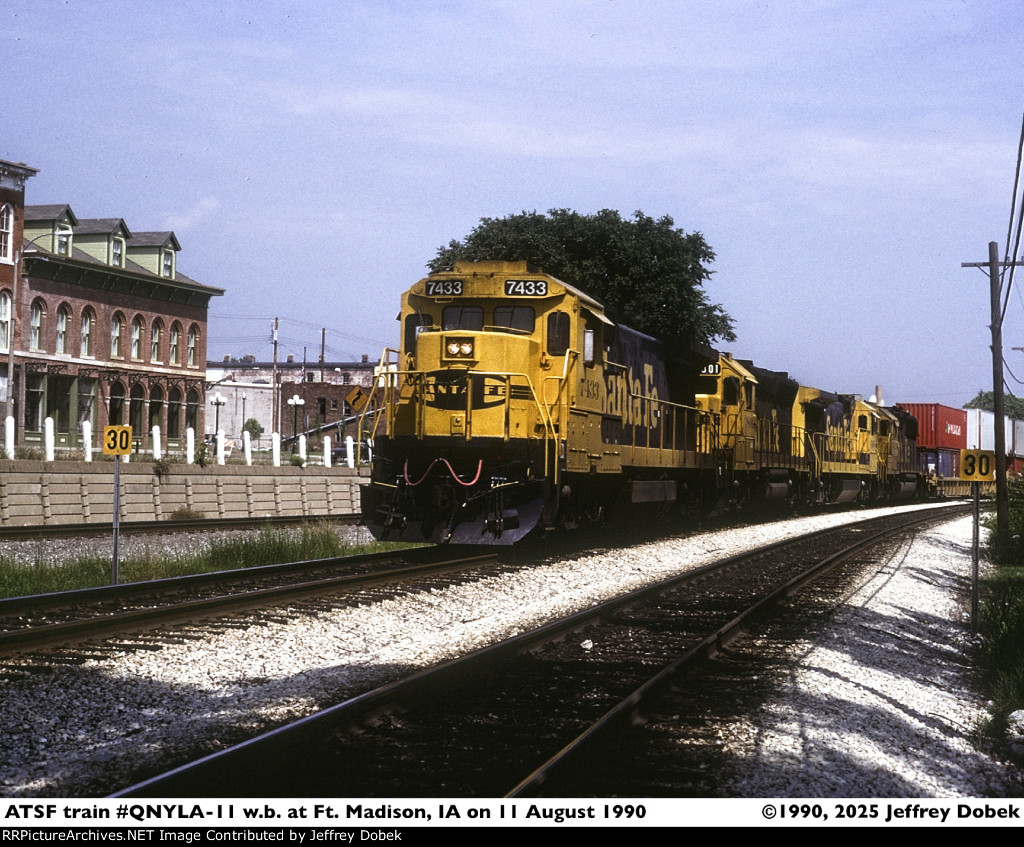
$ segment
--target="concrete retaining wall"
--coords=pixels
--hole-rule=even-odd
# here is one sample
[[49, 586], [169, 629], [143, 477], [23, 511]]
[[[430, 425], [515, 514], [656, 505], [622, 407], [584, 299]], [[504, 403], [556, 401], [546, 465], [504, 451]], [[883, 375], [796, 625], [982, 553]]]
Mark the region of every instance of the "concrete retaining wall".
[[[203, 513], [207, 518], [236, 517], [349, 515], [359, 513], [359, 483], [367, 480], [350, 468], [239, 466], [218, 466], [203, 468], [193, 465], [170, 465], [158, 475], [154, 463], [138, 461], [121, 466], [120, 520], [167, 520], [174, 511], [185, 508]], [[112, 522], [114, 462], [48, 462], [0, 460], [0, 526], [45, 525]]]

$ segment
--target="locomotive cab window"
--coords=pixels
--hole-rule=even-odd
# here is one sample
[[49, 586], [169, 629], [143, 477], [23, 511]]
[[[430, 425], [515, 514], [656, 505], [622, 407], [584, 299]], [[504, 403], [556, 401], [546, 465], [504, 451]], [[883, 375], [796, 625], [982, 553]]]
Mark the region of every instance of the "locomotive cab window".
[[552, 356], [563, 356], [568, 351], [570, 342], [570, 322], [569, 313], [557, 311], [549, 313], [547, 323], [547, 353]]
[[741, 393], [739, 378], [731, 376], [722, 379], [722, 405], [735, 406], [739, 405]]
[[533, 334], [535, 323], [535, 316], [533, 308], [528, 306], [500, 306], [495, 308], [493, 317], [494, 327], [500, 329], [509, 329], [529, 334]]
[[584, 332], [584, 363], [588, 365], [592, 365], [600, 359], [603, 349], [602, 341], [603, 337], [601, 325], [592, 320], [588, 313], [586, 326]]
[[483, 308], [478, 306], [453, 305], [445, 307], [442, 317], [443, 330], [459, 330], [480, 331], [483, 327]]
[[426, 327], [433, 326], [433, 318], [431, 315], [418, 312], [406, 317], [405, 323], [404, 352], [411, 354], [415, 352], [418, 334]]

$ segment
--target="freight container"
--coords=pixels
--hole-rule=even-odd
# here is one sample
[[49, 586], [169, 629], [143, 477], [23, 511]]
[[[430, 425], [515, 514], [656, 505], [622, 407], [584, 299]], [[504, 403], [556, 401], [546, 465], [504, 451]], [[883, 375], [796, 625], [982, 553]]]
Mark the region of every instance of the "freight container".
[[1008, 443], [1007, 448], [1008, 454], [1018, 459], [1024, 459], [1024, 421], [1015, 419], [1013, 422], [1013, 437], [1012, 444]]
[[[976, 409], [965, 410], [968, 416], [967, 437], [967, 448], [993, 451], [995, 447], [995, 415], [991, 411]], [[1012, 419], [1004, 418], [1005, 447], [1008, 454], [1013, 454], [1014, 423]]]
[[946, 479], [959, 479], [960, 461], [960, 451], [947, 449], [919, 449], [918, 453], [921, 472], [929, 477], [938, 477]]
[[967, 411], [933, 403], [899, 403], [899, 407], [908, 411], [917, 418], [919, 427], [917, 444], [919, 449], [944, 449], [959, 450], [967, 447]]

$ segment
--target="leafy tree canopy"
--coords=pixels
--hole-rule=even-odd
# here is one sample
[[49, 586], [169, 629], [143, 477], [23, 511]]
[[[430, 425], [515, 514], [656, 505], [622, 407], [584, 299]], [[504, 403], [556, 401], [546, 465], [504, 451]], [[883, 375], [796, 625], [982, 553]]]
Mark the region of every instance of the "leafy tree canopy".
[[264, 431], [262, 425], [254, 418], [251, 417], [246, 420], [242, 427], [243, 432], [247, 430], [250, 434], [250, 438], [254, 440], [259, 439]]
[[[1004, 397], [1004, 413], [1006, 417], [1018, 420], [1024, 420], [1024, 400], [1007, 393]], [[980, 409], [988, 411], [994, 411], [994, 392], [979, 390], [978, 395], [963, 406], [968, 409]]]
[[700, 233], [684, 233], [668, 215], [656, 220], [637, 210], [630, 219], [623, 219], [617, 211], [607, 209], [589, 216], [565, 209], [553, 209], [547, 213], [525, 212], [499, 219], [485, 217], [463, 241], [450, 241], [427, 266], [434, 272], [453, 265], [456, 261], [523, 260], [595, 297], [620, 321], [669, 343], [710, 342], [714, 339], [736, 340], [732, 320], [719, 305], [710, 303], [702, 287], [712, 274], [707, 265], [716, 257]]

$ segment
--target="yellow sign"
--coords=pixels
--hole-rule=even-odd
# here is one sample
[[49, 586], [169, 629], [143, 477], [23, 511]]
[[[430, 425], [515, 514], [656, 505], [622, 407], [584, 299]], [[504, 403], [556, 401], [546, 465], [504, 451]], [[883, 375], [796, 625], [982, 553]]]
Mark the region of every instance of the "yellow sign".
[[992, 481], [995, 477], [995, 451], [975, 450], [961, 450], [960, 479], [970, 481]]
[[367, 404], [369, 397], [360, 386], [356, 386], [346, 395], [345, 400], [354, 411], [362, 411], [363, 407]]
[[130, 455], [132, 451], [132, 426], [105, 426], [103, 436], [103, 454], [108, 455]]

